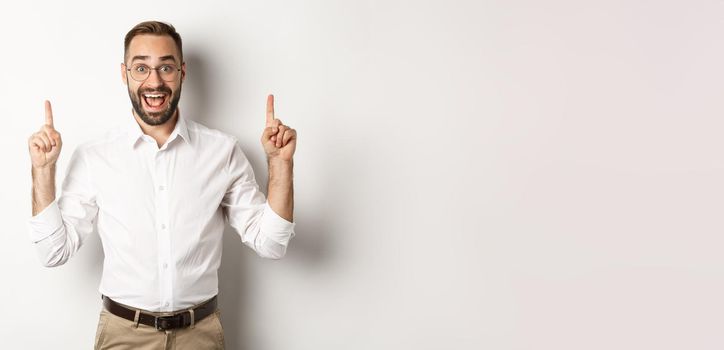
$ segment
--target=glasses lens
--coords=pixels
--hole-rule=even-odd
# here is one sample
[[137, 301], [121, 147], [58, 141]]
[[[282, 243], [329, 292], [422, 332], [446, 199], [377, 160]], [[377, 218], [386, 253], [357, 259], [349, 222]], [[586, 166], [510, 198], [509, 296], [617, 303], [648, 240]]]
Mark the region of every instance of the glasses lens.
[[146, 79], [149, 75], [150, 69], [148, 66], [140, 64], [136, 64], [131, 67], [131, 68], [130, 72], [133, 79], [138, 81], [142, 81]]
[[162, 79], [166, 81], [171, 81], [175, 80], [178, 72], [178, 70], [175, 66], [171, 65], [163, 65], [157, 68], [157, 69]]

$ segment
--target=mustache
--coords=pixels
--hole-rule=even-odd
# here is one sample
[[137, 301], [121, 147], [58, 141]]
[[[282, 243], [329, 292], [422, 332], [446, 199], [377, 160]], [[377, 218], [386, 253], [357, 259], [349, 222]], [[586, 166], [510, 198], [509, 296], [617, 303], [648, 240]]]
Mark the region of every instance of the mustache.
[[165, 93], [169, 95], [173, 94], [172, 93], [171, 89], [167, 87], [163, 86], [153, 89], [148, 88], [144, 89], [140, 89], [136, 92], [140, 95], [144, 93]]

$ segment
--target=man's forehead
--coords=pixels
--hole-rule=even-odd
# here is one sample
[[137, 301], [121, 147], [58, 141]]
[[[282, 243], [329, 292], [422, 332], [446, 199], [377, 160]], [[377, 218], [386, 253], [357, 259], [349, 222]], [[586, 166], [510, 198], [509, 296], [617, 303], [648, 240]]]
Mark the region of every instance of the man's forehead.
[[174, 41], [170, 36], [162, 35], [153, 35], [143, 34], [133, 38], [129, 44], [127, 55], [131, 60], [151, 60], [155, 59], [162, 60], [170, 60], [177, 61], [178, 54], [178, 50]]

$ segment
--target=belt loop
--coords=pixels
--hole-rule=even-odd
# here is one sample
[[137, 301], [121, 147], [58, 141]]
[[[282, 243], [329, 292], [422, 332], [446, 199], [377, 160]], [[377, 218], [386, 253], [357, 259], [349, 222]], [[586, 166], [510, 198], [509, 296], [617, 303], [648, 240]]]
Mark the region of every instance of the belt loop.
[[192, 308], [190, 309], [189, 310], [191, 319], [190, 328], [193, 329], [194, 329], [195, 325], [195, 320], [194, 309]]
[[138, 328], [140, 315], [140, 310], [138, 309], [135, 310], [134, 323], [134, 327], [137, 328]]

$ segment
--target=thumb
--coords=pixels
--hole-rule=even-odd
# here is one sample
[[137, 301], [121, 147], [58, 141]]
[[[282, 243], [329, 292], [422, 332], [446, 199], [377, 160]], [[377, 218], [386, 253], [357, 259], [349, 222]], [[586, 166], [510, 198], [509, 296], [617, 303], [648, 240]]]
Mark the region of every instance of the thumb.
[[278, 128], [274, 126], [270, 126], [265, 128], [262, 136], [262, 140], [267, 141], [273, 136], [277, 134], [278, 132]]

